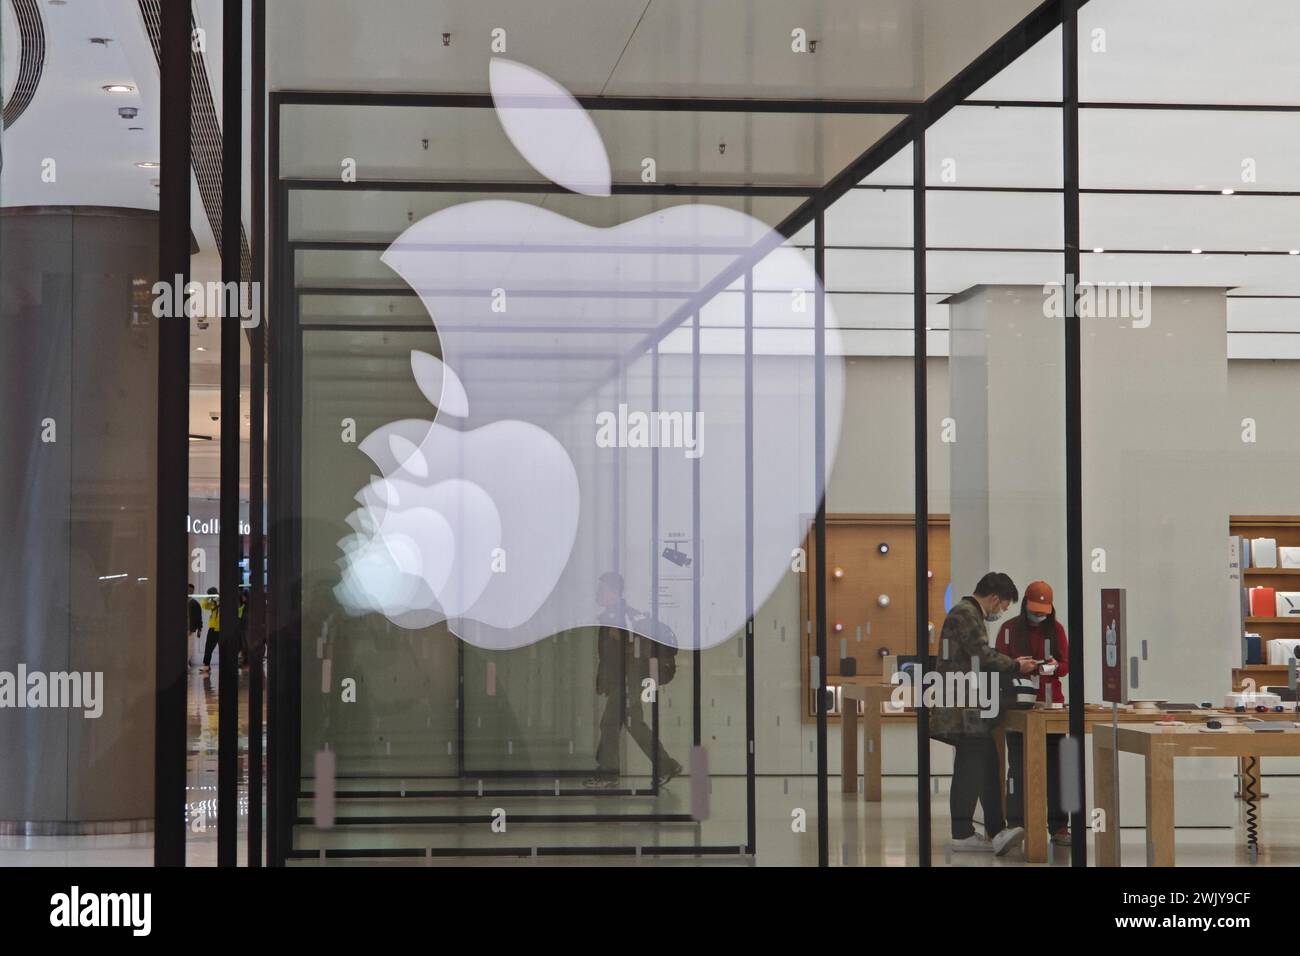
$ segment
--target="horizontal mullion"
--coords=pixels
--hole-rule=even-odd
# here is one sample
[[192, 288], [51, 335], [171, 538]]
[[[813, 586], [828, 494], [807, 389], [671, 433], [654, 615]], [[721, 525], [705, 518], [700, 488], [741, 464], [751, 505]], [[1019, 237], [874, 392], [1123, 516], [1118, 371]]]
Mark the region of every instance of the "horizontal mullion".
[[[346, 181], [332, 178], [284, 177], [280, 181], [291, 191], [460, 192], [475, 193], [574, 194], [572, 190], [548, 181], [526, 182], [377, 179]], [[816, 194], [818, 187], [785, 185], [706, 184], [644, 183], [612, 183], [610, 189], [611, 195], [680, 195], [733, 196], [745, 198], [778, 197], [806, 198]]]
[[[572, 98], [585, 109], [601, 111], [778, 113], [809, 114], [894, 114], [911, 115], [924, 104], [912, 101], [841, 99], [616, 96], [576, 94]], [[283, 105], [433, 107], [495, 109], [497, 105], [489, 93], [388, 92], [373, 91], [285, 90], [272, 93], [273, 99]], [[537, 108], [570, 109], [568, 98], [546, 96], [537, 98]]]

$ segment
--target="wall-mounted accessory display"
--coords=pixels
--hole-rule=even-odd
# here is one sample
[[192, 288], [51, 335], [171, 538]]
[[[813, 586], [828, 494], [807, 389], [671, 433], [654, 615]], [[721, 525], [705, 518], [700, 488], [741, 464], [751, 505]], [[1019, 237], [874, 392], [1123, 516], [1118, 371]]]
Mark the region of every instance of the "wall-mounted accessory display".
[[[916, 621], [918, 612], [915, 521], [912, 514], [830, 513], [826, 514], [826, 535], [820, 558], [814, 534], [804, 540], [809, 573], [800, 575], [800, 621], [813, 622], [818, 568], [826, 584], [825, 626], [829, 659], [855, 660], [854, 674], [830, 664], [828, 682], [838, 682], [841, 677], [871, 678], [882, 676], [881, 648], [886, 645], [891, 653], [917, 653]], [[942, 621], [942, 586], [950, 577], [949, 515], [931, 513], [928, 524], [928, 558], [920, 569], [933, 571], [933, 584], [919, 594], [921, 620]], [[799, 627], [801, 671], [804, 686], [810, 686], [810, 662], [815, 655], [816, 629], [806, 624]], [[814, 695], [810, 695], [802, 719], [812, 722]], [[936, 632], [930, 634], [928, 654], [938, 653]], [[877, 603], [882, 594], [888, 598], [887, 604]], [[843, 624], [843, 630], [835, 630], [836, 622]]]

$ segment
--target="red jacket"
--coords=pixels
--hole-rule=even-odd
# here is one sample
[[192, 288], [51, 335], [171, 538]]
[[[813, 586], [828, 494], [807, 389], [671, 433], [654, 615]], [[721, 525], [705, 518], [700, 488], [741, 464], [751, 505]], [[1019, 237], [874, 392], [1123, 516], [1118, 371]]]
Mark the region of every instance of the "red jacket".
[[1055, 636], [1046, 654], [1044, 647], [1044, 629], [1047, 623], [1028, 626], [1028, 648], [1020, 644], [1013, 648], [1012, 635], [1020, 620], [1019, 616], [1006, 622], [1000, 627], [995, 640], [995, 649], [1011, 657], [1030, 656], [1042, 661], [1054, 656], [1058, 664], [1055, 676], [1039, 676], [1038, 701], [1047, 701], [1047, 689], [1051, 689], [1051, 702], [1064, 703], [1066, 699], [1059, 679], [1068, 673], [1069, 648], [1064, 627], [1057, 621]]

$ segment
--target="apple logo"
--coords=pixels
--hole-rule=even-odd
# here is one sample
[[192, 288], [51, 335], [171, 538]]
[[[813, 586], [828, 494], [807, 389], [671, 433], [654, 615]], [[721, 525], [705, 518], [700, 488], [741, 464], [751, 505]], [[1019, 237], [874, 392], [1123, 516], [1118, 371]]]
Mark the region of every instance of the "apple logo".
[[[593, 120], [561, 85], [527, 66], [498, 57], [491, 62], [490, 89], [505, 139], [535, 170], [571, 192], [450, 204], [407, 227], [380, 258], [417, 293], [437, 328], [441, 356], [412, 352], [413, 380], [436, 411], [432, 420], [401, 419], [373, 431], [359, 445], [378, 470], [346, 521], [336, 598], [350, 614], [379, 613], [401, 627], [419, 629], [444, 620], [459, 638], [484, 649], [509, 649], [597, 622], [596, 581], [605, 572], [618, 571], [629, 606], [658, 613], [684, 647], [712, 648], [743, 630], [746, 618], [745, 548], [752, 533], [754, 598], [758, 608], [797, 567], [794, 559], [824, 492], [814, 477], [816, 274], [805, 251], [784, 246], [768, 225], [737, 208], [672, 200], [647, 212], [645, 197], [613, 194], [610, 161]], [[693, 354], [690, 327], [653, 334], [691, 298], [760, 243], [773, 251], [753, 262], [754, 330], [752, 368], [752, 528], [747, 528], [744, 489], [746, 466], [745, 354], [739, 279], [699, 309], [699, 357]], [[844, 408], [843, 343], [827, 300], [824, 367], [826, 474], [833, 469]]]

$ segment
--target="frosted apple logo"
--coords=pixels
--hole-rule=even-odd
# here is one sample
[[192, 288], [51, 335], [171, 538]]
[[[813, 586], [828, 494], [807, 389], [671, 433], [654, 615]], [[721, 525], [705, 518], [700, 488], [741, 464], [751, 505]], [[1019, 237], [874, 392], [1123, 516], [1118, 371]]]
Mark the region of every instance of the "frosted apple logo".
[[[525, 646], [566, 629], [597, 624], [596, 580], [613, 569], [625, 580], [624, 599], [635, 609], [654, 610], [666, 628], [643, 624], [652, 640], [674, 631], [681, 646], [711, 648], [745, 626], [745, 359], [739, 282], [701, 307], [699, 387], [694, 387], [690, 329], [652, 334], [741, 256], [752, 261], [754, 297], [753, 416], [753, 591], [760, 606], [786, 575], [821, 498], [813, 468], [815, 342], [812, 304], [818, 286], [809, 254], [784, 246], [768, 225], [738, 210], [698, 202], [649, 207], [646, 198], [611, 195], [611, 170], [602, 139], [590, 117], [562, 87], [530, 67], [499, 58], [491, 63], [490, 84], [497, 116], [510, 143], [541, 174], [572, 192], [525, 201], [487, 200], [449, 206], [409, 226], [381, 257], [417, 293], [437, 327], [441, 356], [412, 352], [414, 382], [437, 411], [432, 420], [402, 419], [375, 430], [359, 446], [380, 471], [357, 496], [360, 507], [348, 517], [336, 599], [352, 614], [380, 613], [398, 626], [417, 629], [443, 621], [464, 641], [491, 650]], [[708, 456], [666, 455], [634, 442], [597, 442], [597, 416], [624, 403], [653, 415], [676, 409], [710, 423]], [[843, 409], [843, 348], [828, 301], [824, 367], [827, 473], [834, 464]], [[699, 479], [700, 534], [693, 537], [695, 468]], [[662, 555], [690, 551], [690, 563], [669, 563]], [[691, 605], [698, 577], [701, 607]]]

